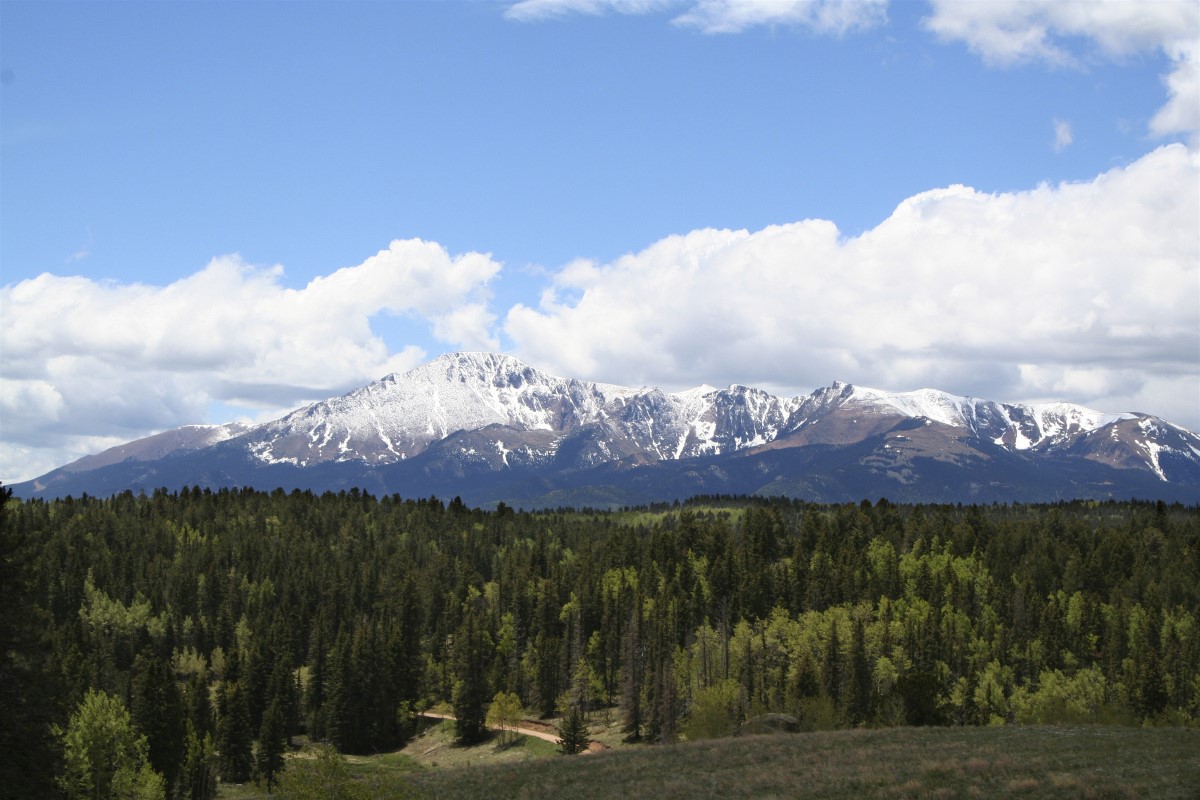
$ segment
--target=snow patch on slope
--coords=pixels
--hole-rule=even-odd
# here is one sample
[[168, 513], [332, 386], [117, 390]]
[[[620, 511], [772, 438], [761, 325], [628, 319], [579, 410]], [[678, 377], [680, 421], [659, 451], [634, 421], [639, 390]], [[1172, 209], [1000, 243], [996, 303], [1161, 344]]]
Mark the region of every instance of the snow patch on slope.
[[944, 424], [956, 427], [965, 427], [967, 419], [976, 416], [973, 407], [977, 404], [987, 402], [970, 398], [951, 395], [937, 390], [925, 389], [902, 393], [892, 393], [864, 387], [853, 386], [849, 400], [880, 410], [891, 409], [906, 417], [923, 417]]

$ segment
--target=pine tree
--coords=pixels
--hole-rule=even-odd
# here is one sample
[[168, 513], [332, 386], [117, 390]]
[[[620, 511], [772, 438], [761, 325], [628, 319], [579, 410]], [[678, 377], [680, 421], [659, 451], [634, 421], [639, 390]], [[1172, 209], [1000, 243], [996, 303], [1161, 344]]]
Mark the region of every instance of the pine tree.
[[572, 704], [558, 727], [560, 752], [566, 755], [574, 755], [584, 751], [588, 748], [590, 732], [583, 712], [577, 705]]
[[147, 737], [149, 761], [153, 768], [162, 774], [167, 786], [174, 786], [184, 755], [186, 730], [184, 706], [171, 666], [148, 650], [137, 657], [134, 665], [133, 696], [130, 711], [135, 726]]
[[266, 785], [269, 793], [274, 787], [277, 775], [283, 768], [283, 757], [286, 735], [286, 715], [278, 698], [271, 700], [264, 714], [259, 736], [256, 758], [256, 767], [258, 776]]
[[624, 636], [623, 650], [621, 707], [622, 713], [622, 729], [626, 736], [626, 740], [632, 742], [640, 741], [642, 737], [644, 721], [642, 701], [642, 682], [643, 650], [639, 634], [640, 622], [639, 601], [635, 601]]
[[870, 717], [872, 704], [872, 672], [868, 661], [865, 644], [864, 626], [861, 619], [856, 619], [854, 625], [851, 646], [848, 681], [847, 711], [852, 723], [863, 723]]
[[490, 696], [487, 678], [487, 659], [490, 648], [490, 638], [484, 626], [483, 599], [472, 586], [463, 607], [463, 619], [455, 638], [455, 656], [456, 680], [453, 690], [452, 701], [456, 722], [457, 737], [461, 743], [474, 743], [480, 741], [486, 736], [486, 705]]
[[216, 757], [211, 736], [207, 732], [200, 736], [190, 719], [187, 723], [186, 743], [183, 763], [177, 780], [175, 796], [181, 800], [212, 800], [216, 797], [217, 783]]
[[842, 667], [836, 620], [832, 620], [830, 634], [821, 667], [822, 686], [824, 693], [837, 707], [841, 708], [843, 668]]
[[327, 659], [324, 680], [324, 697], [318, 717], [318, 723], [315, 727], [337, 748], [346, 749], [352, 733], [349, 716], [350, 682], [349, 667], [349, 643], [345, 633], [339, 633]]
[[310, 660], [311, 667], [309, 678], [303, 697], [303, 709], [308, 732], [311, 738], [318, 741], [327, 739], [324, 709], [328, 677], [328, 668], [327, 653], [318, 626], [314, 631], [310, 647]]
[[252, 736], [247, 698], [240, 682], [234, 681], [223, 686], [223, 706], [217, 730], [217, 746], [220, 758], [219, 768], [222, 781], [232, 783], [242, 783], [250, 779], [252, 766]]
[[197, 735], [201, 738], [214, 732], [215, 727], [214, 723], [208, 683], [203, 674], [194, 674], [188, 682], [186, 701], [186, 718], [193, 726]]

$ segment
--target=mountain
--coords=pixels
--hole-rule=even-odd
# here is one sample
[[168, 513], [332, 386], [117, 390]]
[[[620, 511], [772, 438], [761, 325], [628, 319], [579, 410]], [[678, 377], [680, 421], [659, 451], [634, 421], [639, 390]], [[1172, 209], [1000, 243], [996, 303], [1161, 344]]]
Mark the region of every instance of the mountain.
[[1196, 502], [1200, 497], [1200, 435], [1164, 420], [1138, 413], [1104, 413], [1065, 403], [1034, 405], [1004, 404], [927, 389], [897, 393], [837, 383], [806, 396], [785, 399], [748, 386], [702, 387], [675, 394], [550, 376], [508, 355], [457, 352], [260, 425], [190, 426], [141, 439], [80, 460], [12, 488], [18, 496], [102, 495], [159, 488], [248, 486], [326, 491], [357, 487], [379, 494], [460, 496], [471, 504], [614, 506], [674, 499], [704, 493], [779, 493], [828, 503], [878, 497], [915, 502], [1022, 502], [1077, 498], [1141, 498]]

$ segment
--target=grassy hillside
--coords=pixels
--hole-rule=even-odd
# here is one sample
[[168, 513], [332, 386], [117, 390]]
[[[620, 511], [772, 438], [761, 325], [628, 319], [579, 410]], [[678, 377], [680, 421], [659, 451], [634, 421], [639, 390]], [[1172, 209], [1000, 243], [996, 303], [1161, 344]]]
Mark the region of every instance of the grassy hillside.
[[653, 797], [657, 799], [816, 797], [827, 798], [962, 798], [1197, 798], [1200, 794], [1200, 731], [1193, 729], [1007, 727], [993, 728], [908, 728], [732, 738], [674, 745], [629, 748], [598, 755], [409, 773], [405, 780], [423, 796], [450, 800], [570, 797], [606, 798]]

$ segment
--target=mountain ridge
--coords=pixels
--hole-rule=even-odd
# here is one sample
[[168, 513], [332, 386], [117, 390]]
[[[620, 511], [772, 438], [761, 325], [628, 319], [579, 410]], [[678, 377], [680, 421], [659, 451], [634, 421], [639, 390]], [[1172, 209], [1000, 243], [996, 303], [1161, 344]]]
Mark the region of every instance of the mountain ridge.
[[[156, 479], [208, 486], [247, 485], [338, 489], [360, 482], [377, 490], [422, 495], [426, 487], [487, 502], [540, 501], [528, 487], [582, 489], [581, 475], [612, 482], [614, 496], [686, 491], [690, 467], [734, 468], [725, 489], [738, 493], [765, 492], [770, 485], [838, 486], [839, 497], [861, 490], [877, 496], [953, 501], [971, 486], [995, 486], [982, 494], [1016, 502], [1038, 494], [1039, 480], [1053, 493], [1094, 497], [1150, 495], [1193, 502], [1200, 496], [1200, 436], [1165, 420], [1133, 412], [1107, 413], [1068, 403], [1010, 404], [927, 389], [891, 392], [837, 382], [806, 395], [783, 397], [737, 383], [720, 390], [707, 384], [677, 393], [551, 376], [507, 354], [452, 353], [258, 425], [187, 426], [121, 445], [12, 487], [19, 497], [157, 489]], [[756, 460], [761, 468], [787, 462], [794, 473], [758, 482], [732, 459]], [[692, 477], [697, 488], [713, 489], [712, 478]], [[962, 475], [945, 474], [945, 465], [954, 465]]]

